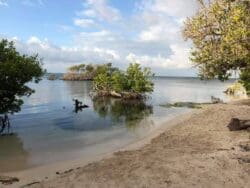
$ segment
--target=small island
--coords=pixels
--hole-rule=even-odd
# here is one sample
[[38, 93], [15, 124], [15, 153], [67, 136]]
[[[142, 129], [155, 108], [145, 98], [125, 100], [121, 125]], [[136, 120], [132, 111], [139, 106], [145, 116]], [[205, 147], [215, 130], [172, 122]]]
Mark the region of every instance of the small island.
[[48, 78], [47, 79], [52, 81], [57, 80], [57, 78], [56, 74], [49, 74]]
[[93, 80], [94, 76], [95, 77], [97, 70], [98, 72], [99, 66], [100, 65], [84, 64], [79, 64], [81, 65], [76, 65], [69, 67], [67, 73], [63, 75], [62, 80], [69, 81], [82, 81]]
[[135, 63], [131, 63], [128, 67], [126, 71], [119, 70], [119, 69], [111, 66], [113, 65], [109, 63], [98, 67], [95, 74], [93, 86], [94, 91], [90, 94], [93, 98], [100, 97], [113, 97], [127, 99], [142, 99], [146, 97], [145, 93], [149, 93], [153, 91], [154, 85], [151, 79], [154, 75], [149, 68], [142, 68], [139, 64]]

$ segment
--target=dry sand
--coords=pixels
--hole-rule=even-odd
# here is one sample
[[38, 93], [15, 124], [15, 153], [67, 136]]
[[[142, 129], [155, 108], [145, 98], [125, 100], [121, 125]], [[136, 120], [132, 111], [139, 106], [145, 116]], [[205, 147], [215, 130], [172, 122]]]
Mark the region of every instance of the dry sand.
[[[109, 157], [99, 161], [91, 163], [83, 167], [74, 168], [39, 182], [32, 182], [35, 183], [24, 187], [35, 187], [39, 188], [56, 187], [60, 188], [67, 187], [88, 187], [112, 188], [129, 187], [186, 187], [224, 187], [231, 188], [250, 187], [250, 151], [248, 150], [250, 146], [250, 131], [242, 131], [230, 132], [227, 127], [230, 120], [234, 117], [242, 119], [250, 119], [250, 100], [232, 104], [221, 104], [204, 106], [202, 110], [196, 111], [184, 119], [184, 121], [178, 121], [174, 127], [165, 131], [151, 140], [151, 142], [135, 150], [125, 151], [120, 151]], [[19, 184], [13, 184], [7, 187], [17, 186]], [[131, 147], [128, 149], [134, 149], [137, 147]]]

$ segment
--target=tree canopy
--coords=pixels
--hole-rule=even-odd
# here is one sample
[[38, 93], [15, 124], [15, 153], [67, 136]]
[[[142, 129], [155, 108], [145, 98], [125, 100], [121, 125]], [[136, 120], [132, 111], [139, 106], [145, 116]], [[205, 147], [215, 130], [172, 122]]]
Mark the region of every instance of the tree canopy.
[[93, 80], [94, 78], [97, 74], [97, 72], [99, 72], [104, 68], [109, 65], [110, 67], [110, 63], [104, 65], [106, 66], [100, 65], [94, 65], [90, 63], [88, 64], [81, 64], [72, 66], [68, 68], [68, 72], [63, 76], [63, 80], [70, 80], [74, 81], [89, 80]]
[[0, 43], [0, 102], [0, 114], [5, 113], [12, 113], [20, 111], [20, 108], [23, 103], [21, 97], [26, 96], [30, 96], [34, 91], [25, 84], [31, 81], [39, 82], [44, 72], [42, 68], [42, 64], [41, 59], [39, 59], [38, 55], [33, 56], [23, 55], [16, 51], [15, 46], [14, 48], [14, 43], [7, 40], [1, 40]]
[[94, 89], [98, 91], [114, 91], [119, 93], [124, 92], [130, 92], [141, 93], [152, 92], [153, 90], [153, 84], [151, 80], [152, 74], [149, 68], [141, 68], [140, 64], [135, 63], [134, 64], [130, 64], [126, 71], [124, 72], [118, 69], [119, 68], [113, 68], [111, 64], [107, 64], [102, 66], [97, 69], [97, 74], [94, 79]]
[[201, 5], [199, 11], [192, 17], [186, 20], [183, 32], [185, 38], [192, 40], [194, 47], [191, 53], [191, 59], [198, 68], [200, 76], [205, 79], [216, 78], [221, 80], [225, 80], [229, 78], [233, 71], [239, 72], [241, 76], [240, 77], [247, 90], [250, 90], [249, 86], [250, 66], [250, 55], [249, 51], [250, 47], [250, 1], [244, 0], [214, 0], [208, 3], [202, 0], [198, 0]]
[[85, 66], [85, 64], [81, 64], [79, 65], [75, 65], [68, 68], [69, 71], [73, 73], [80, 73], [84, 71], [85, 71], [86, 64]]

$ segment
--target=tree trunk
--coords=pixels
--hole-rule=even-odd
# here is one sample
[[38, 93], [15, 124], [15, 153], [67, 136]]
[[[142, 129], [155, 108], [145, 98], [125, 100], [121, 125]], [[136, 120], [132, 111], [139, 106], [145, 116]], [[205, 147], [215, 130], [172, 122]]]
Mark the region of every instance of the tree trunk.
[[8, 133], [9, 135], [10, 124], [9, 119], [7, 114], [5, 114], [4, 117], [0, 117], [0, 134], [2, 134], [7, 126], [8, 129]]
[[6, 126], [6, 125], [3, 118], [1, 116], [0, 119], [0, 133], [1, 135], [4, 130]]

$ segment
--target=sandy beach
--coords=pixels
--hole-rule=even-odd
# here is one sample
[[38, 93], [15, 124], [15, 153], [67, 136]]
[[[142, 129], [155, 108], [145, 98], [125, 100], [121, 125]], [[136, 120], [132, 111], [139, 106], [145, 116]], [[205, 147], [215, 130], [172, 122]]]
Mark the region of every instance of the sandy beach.
[[230, 132], [227, 126], [231, 118], [250, 119], [250, 100], [226, 104], [217, 104], [205, 106], [201, 109], [168, 122], [157, 131], [148, 137], [123, 149], [112, 154], [108, 154], [104, 156], [100, 156], [93, 160], [94, 162], [81, 160], [72, 162], [57, 164], [47, 167], [43, 167], [24, 172], [19, 172], [8, 174], [19, 178], [20, 182], [9, 185], [0, 185], [0, 187], [61, 187], [99, 187], [103, 188], [108, 187], [210, 187], [250, 187], [250, 132], [245, 130]]

